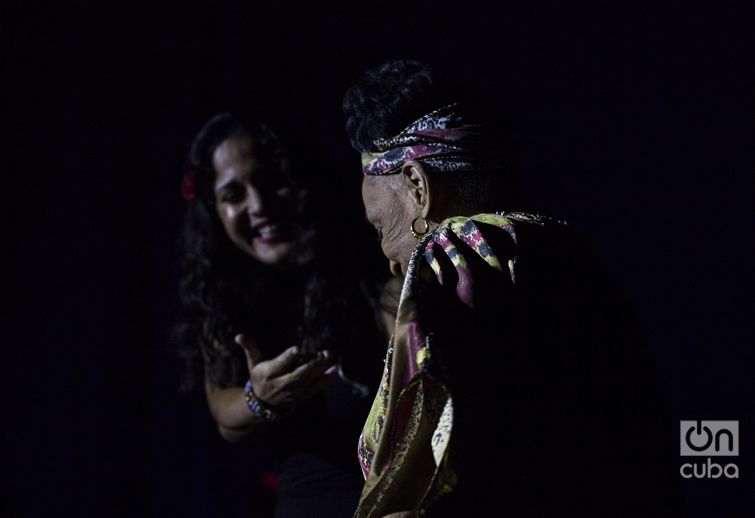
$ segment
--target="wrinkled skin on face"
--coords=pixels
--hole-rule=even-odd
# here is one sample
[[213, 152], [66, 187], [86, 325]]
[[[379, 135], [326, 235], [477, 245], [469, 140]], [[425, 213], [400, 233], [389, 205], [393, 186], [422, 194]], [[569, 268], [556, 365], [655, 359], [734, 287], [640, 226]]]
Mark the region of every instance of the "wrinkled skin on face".
[[420, 215], [419, 210], [410, 203], [402, 194], [404, 189], [401, 174], [381, 176], [364, 176], [362, 186], [362, 196], [365, 207], [367, 220], [373, 225], [378, 232], [383, 252], [390, 262], [390, 269], [394, 275], [405, 275], [408, 267], [412, 252], [419, 241], [411, 234], [410, 226], [415, 217]]
[[224, 140], [216, 149], [213, 155], [213, 166], [216, 173], [214, 189], [217, 213], [230, 240], [243, 252], [264, 264], [274, 265], [280, 263], [289, 253], [293, 247], [292, 228], [291, 222], [295, 211], [295, 192], [283, 172], [267, 161], [262, 161], [255, 155], [255, 142], [251, 137], [239, 136]]

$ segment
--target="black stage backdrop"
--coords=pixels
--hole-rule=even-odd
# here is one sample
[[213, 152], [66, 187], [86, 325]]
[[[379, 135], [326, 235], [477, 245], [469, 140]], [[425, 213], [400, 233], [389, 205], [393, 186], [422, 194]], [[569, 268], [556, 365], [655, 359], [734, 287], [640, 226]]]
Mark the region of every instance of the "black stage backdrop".
[[[755, 514], [754, 313], [752, 299], [753, 231], [749, 208], [755, 190], [753, 36], [746, 10], [720, 2], [557, 2], [418, 4], [335, 2], [316, 8], [305, 2], [67, 2], [5, 10], [3, 18], [4, 150], [3, 255], [12, 260], [3, 282], [7, 327], [2, 456], [3, 490], [0, 512], [3, 516], [255, 516], [254, 496], [238, 478], [258, 476], [265, 462], [239, 456], [216, 436], [201, 393], [178, 397], [178, 370], [167, 340], [176, 302], [175, 243], [183, 206], [178, 187], [189, 141], [205, 121], [218, 110], [257, 110], [308, 158], [339, 217], [360, 219], [358, 157], [346, 141], [339, 101], [346, 88], [363, 70], [391, 58], [416, 58], [454, 72], [494, 96], [490, 106], [513, 131], [532, 200], [525, 208], [565, 220], [584, 233], [616, 274], [640, 314], [662, 378], [672, 416], [666, 433], [678, 434], [680, 419], [739, 420], [740, 440], [739, 479], [680, 479], [686, 516], [742, 516]], [[384, 266], [374, 242], [375, 263]]]

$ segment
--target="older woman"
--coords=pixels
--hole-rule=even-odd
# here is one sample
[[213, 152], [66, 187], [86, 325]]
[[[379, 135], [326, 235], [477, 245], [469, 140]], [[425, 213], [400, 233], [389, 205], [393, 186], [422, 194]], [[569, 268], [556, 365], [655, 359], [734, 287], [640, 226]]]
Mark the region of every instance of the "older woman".
[[580, 238], [566, 225], [540, 216], [512, 211], [512, 173], [491, 128], [471, 105], [435, 84], [427, 66], [413, 61], [391, 61], [366, 74], [347, 94], [343, 102], [352, 145], [362, 153], [362, 194], [368, 220], [376, 228], [393, 273], [405, 276], [394, 334], [389, 345], [382, 382], [359, 442], [359, 455], [366, 482], [356, 516], [443, 516], [645, 514], [664, 511], [667, 484], [674, 472], [664, 455], [664, 423], [643, 337], [617, 286]]

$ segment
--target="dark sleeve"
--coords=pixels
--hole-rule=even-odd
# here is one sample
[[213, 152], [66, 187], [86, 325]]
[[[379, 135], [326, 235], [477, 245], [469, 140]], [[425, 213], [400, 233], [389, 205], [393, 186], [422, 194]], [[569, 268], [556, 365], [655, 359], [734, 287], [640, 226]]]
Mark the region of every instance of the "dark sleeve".
[[[424, 299], [432, 309], [426, 327], [435, 334], [436, 359], [454, 398], [454, 429], [449, 462], [458, 475], [458, 487], [427, 516], [454, 516], [454, 511], [469, 514], [497, 508], [536, 514], [609, 514], [618, 510], [654, 514], [673, 507], [674, 486], [669, 443], [659, 431], [666, 428], [661, 392], [638, 320], [615, 280], [581, 238], [569, 228], [558, 224], [517, 226], [516, 283], [511, 283], [485, 269], [475, 269], [475, 307], [458, 303], [448, 285], [429, 287]], [[487, 229], [486, 239], [505, 247], [507, 236], [487, 237], [497, 229]]]

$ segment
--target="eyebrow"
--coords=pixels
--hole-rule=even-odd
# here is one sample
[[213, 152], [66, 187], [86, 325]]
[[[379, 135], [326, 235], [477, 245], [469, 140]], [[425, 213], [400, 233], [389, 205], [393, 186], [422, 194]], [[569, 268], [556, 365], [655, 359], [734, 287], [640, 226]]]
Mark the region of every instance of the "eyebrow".
[[216, 185], [214, 189], [215, 192], [218, 192], [226, 188], [232, 184], [235, 183], [239, 183], [237, 179], [235, 178], [229, 178], [220, 184]]

